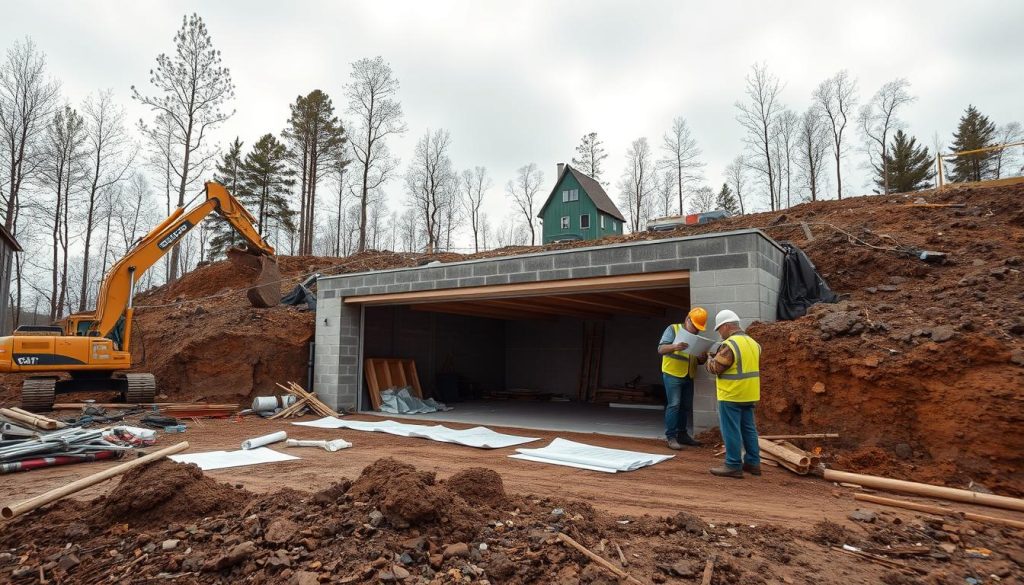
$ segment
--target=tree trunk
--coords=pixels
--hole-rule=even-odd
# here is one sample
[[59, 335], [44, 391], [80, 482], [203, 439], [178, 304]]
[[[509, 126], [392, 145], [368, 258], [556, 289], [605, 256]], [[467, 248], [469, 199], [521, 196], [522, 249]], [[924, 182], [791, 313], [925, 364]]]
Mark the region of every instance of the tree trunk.
[[[181, 176], [178, 192], [178, 197], [177, 208], [183, 207], [188, 178], [189, 166], [191, 151], [191, 140], [193, 121], [191, 115], [188, 121], [188, 125], [184, 141], [184, 152]], [[172, 247], [170, 258], [170, 273], [168, 277], [168, 283], [176, 281], [179, 274], [178, 266], [179, 252], [179, 246], [176, 245]]]

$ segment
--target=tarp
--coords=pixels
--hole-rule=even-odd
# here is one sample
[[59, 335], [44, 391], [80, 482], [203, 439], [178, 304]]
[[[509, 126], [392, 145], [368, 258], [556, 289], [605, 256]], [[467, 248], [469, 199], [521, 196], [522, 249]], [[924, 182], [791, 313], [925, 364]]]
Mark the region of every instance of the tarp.
[[298, 457], [278, 452], [265, 447], [255, 449], [231, 451], [215, 451], [174, 455], [168, 456], [171, 460], [181, 463], [193, 463], [199, 466], [203, 471], [285, 461], [300, 459]]
[[420, 414], [451, 410], [451, 408], [431, 398], [423, 400], [412, 395], [409, 386], [404, 388], [383, 390], [380, 396], [381, 403], [380, 412], [391, 414]]
[[420, 425], [399, 423], [391, 420], [381, 421], [363, 421], [345, 420], [334, 417], [327, 417], [314, 421], [291, 423], [298, 426], [333, 429], [343, 428], [358, 431], [381, 432], [398, 436], [414, 438], [423, 438], [446, 443], [452, 443], [476, 448], [491, 449], [502, 448], [532, 442], [540, 439], [498, 433], [487, 428], [480, 426], [462, 430], [451, 429], [442, 425]]
[[832, 303], [838, 302], [838, 297], [828, 286], [804, 252], [790, 242], [781, 242], [784, 252], [781, 282], [777, 306], [777, 320], [792, 320], [805, 315], [809, 307], [819, 302]]
[[631, 471], [659, 463], [672, 458], [672, 455], [652, 454], [593, 446], [559, 438], [555, 438], [548, 446], [536, 449], [516, 449], [517, 454], [509, 457], [523, 460], [571, 467], [608, 473]]

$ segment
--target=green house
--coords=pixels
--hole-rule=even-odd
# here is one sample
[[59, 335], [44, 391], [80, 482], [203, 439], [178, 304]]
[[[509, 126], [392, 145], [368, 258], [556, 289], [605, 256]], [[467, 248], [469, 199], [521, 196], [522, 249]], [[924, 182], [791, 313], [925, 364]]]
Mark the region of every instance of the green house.
[[537, 215], [542, 221], [543, 244], [571, 240], [596, 240], [605, 236], [622, 234], [625, 220], [622, 214], [599, 183], [594, 179], [563, 163], [559, 163], [557, 177], [553, 190]]

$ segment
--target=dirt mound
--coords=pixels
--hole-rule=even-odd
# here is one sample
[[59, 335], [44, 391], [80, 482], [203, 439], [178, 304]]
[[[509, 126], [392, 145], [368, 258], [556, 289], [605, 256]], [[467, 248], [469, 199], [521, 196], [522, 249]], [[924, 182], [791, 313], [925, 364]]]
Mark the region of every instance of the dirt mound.
[[[848, 582], [850, 574], [867, 583], [890, 582], [891, 569], [850, 556], [836, 554], [807, 541], [836, 545], [868, 543], [885, 556], [885, 546], [902, 547], [918, 544], [929, 554], [917, 554], [898, 561], [921, 582], [940, 582], [946, 572], [964, 577], [1011, 576], [1024, 555], [1018, 532], [982, 526], [954, 518], [939, 520], [902, 520], [880, 510], [874, 521], [855, 530], [824, 522], [803, 533], [767, 525], [711, 524], [683, 512], [670, 519], [646, 515], [638, 518], [604, 514], [583, 502], [509, 495], [484, 518], [475, 516], [462, 534], [452, 534], [442, 521], [397, 526], [382, 518], [376, 504], [394, 496], [385, 484], [390, 479], [403, 488], [423, 490], [466, 504], [447, 484], [435, 482], [433, 475], [392, 459], [381, 459], [368, 467], [349, 490], [347, 479], [316, 495], [289, 489], [262, 495], [245, 494], [245, 499], [185, 520], [181, 510], [194, 502], [145, 495], [139, 505], [154, 504], [150, 524], [97, 522], [96, 511], [106, 509], [108, 499], [138, 495], [122, 492], [129, 485], [173, 484], [186, 491], [206, 481], [195, 467], [154, 464], [148, 471], [130, 474], [108, 498], [85, 502], [66, 500], [6, 523], [0, 533], [0, 581], [16, 583], [59, 582], [318, 583], [493, 583], [521, 585], [532, 583], [610, 584], [619, 582], [610, 572], [558, 539], [561, 532], [642, 582], [697, 582], [710, 557], [714, 557], [714, 584]], [[455, 486], [479, 477], [495, 495], [502, 479], [481, 469], [456, 477]], [[988, 559], [968, 558], [969, 548], [987, 548], [995, 553]]]
[[214, 513], [238, 507], [251, 497], [249, 493], [206, 477], [198, 466], [191, 464], [180, 464], [166, 459], [152, 464], [136, 468], [123, 475], [118, 485], [105, 499], [96, 512], [96, 520], [125, 522], [131, 525], [165, 524], [169, 521], [187, 521]]
[[448, 489], [462, 497], [465, 501], [473, 505], [494, 508], [500, 507], [508, 501], [501, 476], [494, 470], [486, 468], [470, 468], [459, 472], [449, 477], [445, 484]]
[[396, 528], [437, 525], [443, 527], [443, 531], [466, 537], [472, 534], [475, 522], [480, 520], [479, 514], [458, 493], [438, 484], [434, 472], [420, 471], [410, 465], [391, 458], [382, 458], [365, 468], [348, 491], [348, 495], [357, 501], [363, 501], [378, 508], [388, 522]]

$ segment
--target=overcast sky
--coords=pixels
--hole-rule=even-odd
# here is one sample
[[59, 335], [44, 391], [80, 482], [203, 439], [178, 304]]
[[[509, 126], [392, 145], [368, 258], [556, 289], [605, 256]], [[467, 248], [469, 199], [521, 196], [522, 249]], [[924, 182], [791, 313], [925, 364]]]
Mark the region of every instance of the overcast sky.
[[[596, 130], [609, 151], [604, 183], [617, 183], [630, 140], [646, 135], [656, 146], [675, 115], [686, 117], [703, 152], [708, 185], [721, 186], [723, 167], [743, 149], [734, 103], [743, 97], [744, 78], [752, 63], [763, 60], [784, 83], [783, 102], [800, 113], [808, 106], [813, 87], [844, 67], [858, 80], [862, 102], [888, 79], [907, 77], [918, 100], [903, 112], [908, 131], [930, 146], [936, 133], [947, 145], [961, 112], [971, 102], [998, 124], [1024, 119], [1023, 34], [1024, 2], [692, 2], [566, 2], [546, 1], [293, 2], [3, 1], [0, 42], [4, 48], [27, 34], [46, 52], [51, 73], [62, 81], [65, 98], [76, 105], [90, 92], [111, 87], [133, 120], [152, 117], [128, 99], [131, 84], [145, 88], [157, 53], [173, 51], [172, 39], [185, 13], [199, 12], [236, 83], [235, 115], [215, 133], [222, 145], [239, 135], [248, 145], [265, 132], [281, 132], [294, 97], [320, 87], [340, 103], [352, 60], [381, 54], [391, 64], [401, 84], [400, 97], [409, 131], [391, 146], [406, 164], [415, 140], [429, 128], [448, 128], [453, 138], [452, 159], [458, 168], [486, 165], [495, 181], [487, 207], [494, 220], [506, 214], [504, 185], [518, 166], [536, 161], [545, 173], [545, 189], [551, 189], [556, 162], [570, 160], [582, 134]], [[861, 153], [851, 153], [849, 194], [869, 192]], [[406, 199], [402, 182], [395, 179], [386, 189], [391, 208], [401, 207]]]

